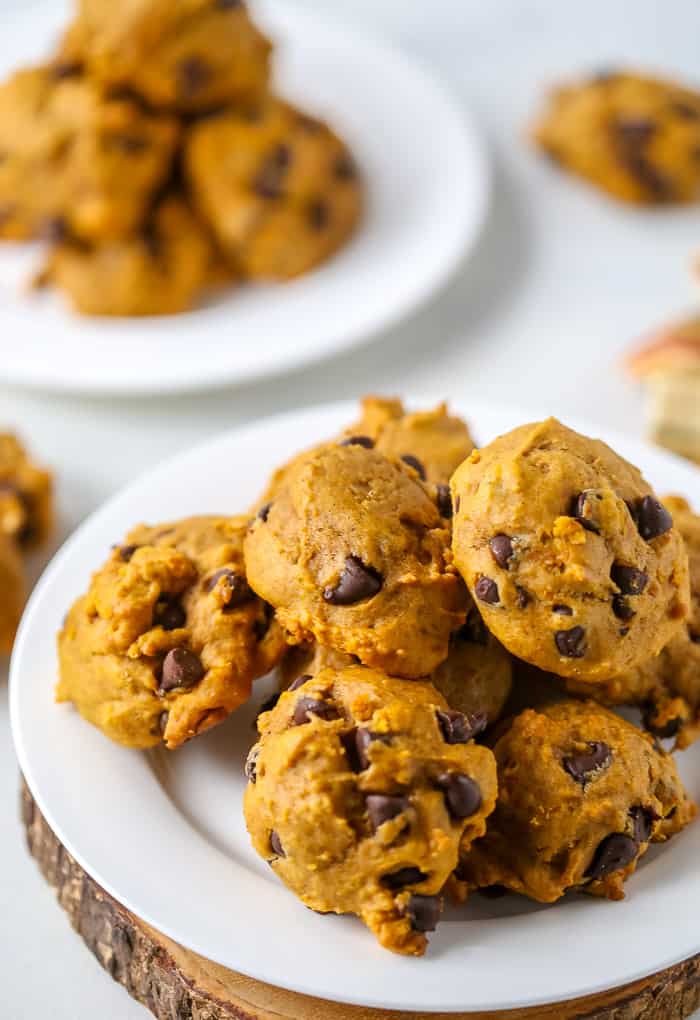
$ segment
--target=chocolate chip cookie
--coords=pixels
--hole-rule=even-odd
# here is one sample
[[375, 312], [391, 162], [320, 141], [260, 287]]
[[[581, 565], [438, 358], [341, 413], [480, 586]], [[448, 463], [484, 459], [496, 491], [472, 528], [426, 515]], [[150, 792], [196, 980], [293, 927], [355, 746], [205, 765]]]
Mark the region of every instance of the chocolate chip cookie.
[[245, 540], [245, 552], [249, 582], [258, 595], [275, 607], [279, 619], [294, 644], [314, 639], [321, 644], [356, 656], [364, 663], [400, 677], [428, 676], [447, 656], [450, 634], [465, 622], [467, 607], [466, 590], [451, 565], [449, 528], [414, 469], [358, 444], [325, 446], [293, 463], [276, 497], [260, 509]]
[[465, 846], [483, 833], [496, 797], [496, 772], [492, 751], [473, 743], [468, 719], [448, 710], [446, 702], [429, 683], [394, 679], [360, 665], [338, 670], [327, 668], [282, 695], [275, 709], [259, 717], [260, 740], [248, 757], [246, 771], [249, 781], [244, 802], [246, 822], [256, 851], [269, 862], [276, 875], [310, 908], [321, 913], [357, 914], [385, 948], [407, 955], [422, 955], [427, 945], [426, 933], [434, 930], [441, 916], [441, 890], [456, 865], [460, 843]]
[[273, 668], [284, 652], [285, 641], [269, 607], [256, 597], [246, 582], [242, 548], [248, 518], [197, 517], [155, 527], [141, 526], [134, 529], [94, 576], [88, 591], [72, 606], [58, 640], [60, 667], [57, 701], [71, 701], [81, 714], [117, 743], [142, 749], [163, 742], [171, 749], [223, 720], [248, 698], [253, 680]]
[[455, 562], [470, 589], [488, 628], [511, 653], [553, 674], [604, 685], [610, 677], [636, 667], [655, 656], [683, 628], [689, 605], [688, 561], [684, 543], [669, 511], [660, 503], [639, 471], [599, 441], [577, 434], [553, 419], [521, 427], [471, 454], [451, 479], [455, 509], [453, 546]]
[[623, 886], [652, 842], [664, 842], [695, 818], [696, 808], [685, 792], [672, 757], [655, 746], [652, 738], [595, 703], [566, 702], [537, 710], [528, 709], [518, 716], [494, 748], [498, 769], [499, 794], [496, 808], [489, 821], [486, 836], [462, 854], [458, 875], [469, 889], [500, 885], [544, 903], [554, 902], [572, 888], [612, 899], [624, 898]]
[[534, 129], [534, 140], [554, 161], [617, 198], [628, 202], [652, 205], [696, 201], [700, 192], [700, 94], [670, 82], [632, 73], [612, 71], [596, 75], [579, 83], [560, 87], [552, 93], [547, 108]]
[[229, 102], [248, 103], [257, 99], [267, 88], [271, 44], [252, 22], [246, 5], [240, 0], [132, 0], [127, 4], [115, 4], [105, 0], [79, 0], [77, 17], [64, 38], [58, 60], [60, 66], [82, 65], [92, 77], [110, 89], [134, 91], [152, 107], [186, 113], [202, 113]]
[[128, 236], [141, 223], [153, 195], [169, 173], [179, 130], [173, 118], [152, 116], [130, 99], [104, 97], [96, 85], [77, 73], [68, 75], [51, 66], [18, 72], [0, 87], [0, 238], [22, 240], [40, 236], [56, 237], [68, 233], [92, 243]]
[[0, 433], [0, 533], [11, 540], [23, 551], [28, 551], [45, 542], [53, 527], [53, 488], [51, 473], [35, 463], [17, 437], [11, 433]]
[[24, 603], [25, 585], [22, 558], [15, 542], [0, 530], [0, 655], [7, 655], [11, 650]]
[[252, 113], [231, 110], [193, 125], [185, 146], [185, 171], [200, 212], [209, 223], [232, 264], [250, 279], [288, 279], [309, 271], [334, 253], [352, 234], [362, 209], [362, 191], [356, 167], [347, 148], [328, 126], [271, 96]]

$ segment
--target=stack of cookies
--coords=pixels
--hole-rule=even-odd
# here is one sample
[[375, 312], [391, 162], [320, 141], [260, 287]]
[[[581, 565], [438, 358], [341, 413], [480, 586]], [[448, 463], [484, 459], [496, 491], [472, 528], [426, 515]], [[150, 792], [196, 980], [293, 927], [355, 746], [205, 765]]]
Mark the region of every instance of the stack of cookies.
[[79, 0], [77, 15], [55, 55], [43, 65], [15, 73], [0, 89], [0, 238], [21, 241], [41, 237], [51, 241], [51, 255], [36, 282], [61, 287], [79, 313], [97, 315], [151, 315], [189, 310], [210, 289], [243, 280], [283, 280], [305, 273], [329, 257], [349, 238], [360, 216], [362, 199], [356, 166], [348, 149], [328, 126], [275, 96], [270, 87], [271, 44], [253, 23], [242, 0], [137, 0], [124, 6], [99, 0]]
[[[441, 407], [408, 414], [399, 400], [367, 398], [358, 422], [278, 468], [257, 503], [242, 517], [212, 516], [134, 529], [94, 576], [88, 590], [71, 608], [59, 637], [59, 701], [70, 701], [110, 738], [131, 747], [178, 746], [224, 719], [249, 697], [254, 680], [277, 665], [281, 691], [258, 716], [259, 738], [247, 757], [244, 813], [254, 847], [286, 885], [317, 913], [355, 913], [392, 952], [421, 956], [448, 894], [458, 901], [474, 890], [501, 887], [548, 904], [575, 890], [615, 900], [651, 843], [664, 842], [687, 825], [697, 812], [660, 737], [687, 748], [700, 728], [700, 521], [680, 497], [660, 501], [639, 472], [600, 441], [581, 436], [554, 420], [520, 427], [477, 451], [465, 423]], [[623, 720], [609, 706], [641, 707], [643, 728]]]

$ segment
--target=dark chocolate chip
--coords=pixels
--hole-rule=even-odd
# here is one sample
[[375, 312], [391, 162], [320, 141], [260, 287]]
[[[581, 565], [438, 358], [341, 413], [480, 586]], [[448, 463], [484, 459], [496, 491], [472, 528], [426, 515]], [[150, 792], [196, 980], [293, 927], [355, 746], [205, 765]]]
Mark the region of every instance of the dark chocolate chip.
[[372, 449], [375, 445], [374, 440], [367, 436], [363, 435], [354, 435], [356, 436], [351, 436], [341, 441], [339, 445], [342, 446], [348, 446], [357, 445], [367, 449]]
[[631, 595], [635, 596], [641, 594], [644, 590], [648, 582], [648, 575], [643, 571], [637, 568], [615, 563], [611, 570], [611, 578], [620, 590], [623, 595]]
[[215, 9], [222, 10], [231, 10], [239, 8], [243, 6], [243, 0], [214, 0]]
[[298, 726], [311, 722], [311, 717], [315, 716], [324, 720], [330, 720], [338, 718], [338, 712], [335, 706], [329, 702], [307, 696], [299, 698], [296, 703], [293, 716], [293, 725]]
[[442, 908], [441, 897], [412, 894], [406, 906], [406, 915], [410, 921], [412, 930], [420, 933], [431, 932], [435, 930], [440, 919]]
[[161, 691], [166, 692], [180, 688], [190, 688], [196, 685], [205, 674], [205, 670], [198, 656], [190, 650], [184, 647], [178, 647], [168, 652], [164, 659], [159, 687]]
[[319, 198], [310, 202], [308, 208], [308, 217], [309, 223], [313, 230], [320, 231], [326, 228], [330, 220], [330, 209], [327, 203]]
[[627, 621], [633, 618], [636, 614], [627, 601], [623, 596], [617, 594], [613, 596], [612, 603], [613, 614], [621, 620]]
[[700, 107], [694, 105], [683, 100], [672, 100], [669, 105], [671, 110], [683, 119], [690, 120], [700, 120]]
[[495, 581], [482, 575], [476, 582], [474, 590], [476, 596], [480, 601], [490, 605], [496, 604], [500, 601], [500, 597], [498, 587]]
[[225, 579], [225, 583], [222, 587], [222, 593], [224, 597], [224, 604], [228, 610], [237, 608], [253, 600], [255, 595], [244, 576], [228, 568], [222, 568], [212, 575], [207, 582], [207, 591], [212, 592], [221, 579]]
[[269, 513], [272, 506], [272, 502], [267, 502], [260, 507], [257, 513], [256, 517], [265, 522], [268, 520]]
[[343, 742], [353, 771], [359, 772], [368, 769], [371, 763], [369, 758], [368, 751], [370, 744], [376, 741], [388, 744], [391, 738], [387, 735], [373, 733], [365, 728], [359, 728], [344, 735]]
[[150, 142], [142, 136], [134, 135], [119, 134], [113, 135], [109, 138], [109, 146], [114, 149], [117, 149], [127, 155], [136, 155], [148, 150], [150, 147]]
[[580, 626], [576, 626], [568, 630], [557, 631], [554, 636], [556, 646], [559, 652], [563, 657], [572, 658], [581, 658], [585, 656], [587, 649], [585, 630]]
[[520, 586], [516, 585], [516, 600], [518, 608], [523, 609], [530, 603], [530, 595], [525, 589]]
[[635, 839], [622, 833], [613, 833], [602, 840], [596, 850], [592, 861], [586, 873], [587, 877], [594, 879], [600, 879], [611, 873], [626, 867], [637, 857], [639, 847]]
[[406, 811], [409, 805], [408, 798], [400, 796], [392, 796], [373, 794], [366, 797], [367, 812], [371, 826], [375, 832], [381, 825]]
[[484, 731], [488, 723], [487, 713], [479, 712], [467, 715], [454, 710], [443, 710], [437, 709], [436, 714], [437, 721], [443, 738], [446, 743], [451, 745], [467, 743]]
[[453, 515], [453, 509], [450, 490], [448, 485], [442, 483], [437, 485], [436, 490], [436, 501], [439, 513], [444, 518], [450, 520]]
[[319, 120], [306, 114], [299, 114], [297, 117], [297, 124], [306, 131], [312, 134], [316, 134], [323, 130], [324, 130], [324, 124]]
[[668, 510], [654, 497], [647, 495], [636, 504], [636, 517], [639, 533], [644, 540], [649, 541], [663, 535], [673, 527], [673, 519]]
[[156, 604], [154, 610], [154, 625], [161, 626], [164, 630], [169, 631], [175, 630], [184, 627], [186, 620], [186, 614], [181, 604], [175, 599], [171, 599], [164, 595]]
[[627, 170], [652, 197], [655, 201], [664, 202], [673, 197], [673, 188], [670, 179], [653, 165], [643, 152], [632, 149], [628, 152], [623, 152], [623, 162]]
[[590, 515], [594, 504], [594, 490], [584, 490], [573, 497], [570, 513], [585, 529], [593, 533], [599, 533], [599, 528], [595, 521], [592, 520]]
[[279, 836], [276, 831], [273, 830], [270, 834], [270, 845], [273, 852], [277, 857], [286, 857], [286, 855]]
[[339, 156], [335, 162], [333, 171], [336, 178], [340, 180], [354, 180], [357, 176], [357, 168], [355, 162], [347, 152]]
[[688, 632], [689, 639], [692, 643], [696, 644], [700, 644], [700, 633], [697, 633], [689, 629]]
[[479, 785], [470, 777], [464, 774], [450, 772], [439, 776], [437, 781], [445, 796], [445, 800], [450, 814], [454, 818], [460, 820], [473, 816], [479, 809], [482, 803], [482, 795]]
[[556, 604], [551, 607], [553, 612], [560, 615], [571, 616], [573, 615], [573, 609], [565, 604]]
[[260, 751], [259, 745], [255, 745], [249, 753], [246, 759], [244, 770], [245, 777], [250, 783], [255, 784], [257, 780], [257, 763]]
[[658, 817], [655, 812], [640, 805], [636, 805], [631, 808], [629, 813], [632, 819], [633, 831], [633, 836], [638, 844], [648, 843], [651, 837], [653, 829], [653, 823]]
[[253, 189], [258, 196], [269, 199], [275, 199], [281, 196], [283, 189], [283, 184], [291, 159], [291, 151], [288, 146], [282, 144], [277, 146], [268, 156], [263, 163], [253, 182]]
[[628, 635], [630, 631], [630, 627], [623, 627], [619, 628], [618, 633], [620, 637], [624, 637]]
[[345, 566], [336, 585], [326, 587], [323, 592], [323, 599], [333, 605], [343, 606], [352, 605], [375, 596], [382, 587], [383, 579], [381, 574], [373, 568], [366, 565], [356, 556], [348, 556], [345, 561]]
[[597, 741], [588, 743], [589, 753], [569, 756], [562, 759], [563, 768], [576, 782], [583, 786], [600, 770], [608, 767], [612, 759], [612, 751], [607, 743]]
[[428, 876], [417, 867], [407, 866], [396, 871], [385, 875], [380, 880], [381, 884], [392, 890], [396, 890], [423, 882]]
[[461, 504], [461, 499], [460, 495], [457, 495], [455, 499], [454, 506], [454, 512], [457, 513], [459, 512]]
[[406, 454], [401, 456], [401, 460], [415, 470], [418, 474], [421, 480], [425, 481], [427, 476], [425, 469], [422, 463], [418, 458], [411, 454]]
[[132, 557], [139, 546], [133, 545], [126, 545], [120, 547], [119, 551], [119, 555], [120, 559], [124, 562], [129, 562]]
[[82, 63], [78, 61], [64, 60], [59, 60], [50, 67], [50, 76], [55, 80], [61, 80], [78, 76], [82, 73], [83, 69]]
[[211, 77], [211, 72], [207, 63], [201, 57], [195, 56], [181, 61], [178, 65], [176, 70], [179, 95], [185, 99], [193, 98], [207, 85]]
[[312, 679], [311, 674], [302, 674], [295, 679], [289, 686], [288, 691], [292, 692], [298, 689], [305, 684], [308, 680]]
[[69, 233], [67, 221], [64, 216], [56, 216], [48, 219], [44, 224], [41, 231], [43, 239], [52, 244], [59, 244], [67, 238]]
[[504, 569], [508, 569], [509, 562], [513, 556], [514, 551], [512, 541], [510, 537], [504, 534], [498, 534], [491, 538], [489, 545], [492, 556], [498, 565]]
[[657, 123], [650, 117], [618, 116], [615, 120], [613, 126], [617, 139], [627, 147], [638, 149], [643, 147], [651, 140], [657, 129]]

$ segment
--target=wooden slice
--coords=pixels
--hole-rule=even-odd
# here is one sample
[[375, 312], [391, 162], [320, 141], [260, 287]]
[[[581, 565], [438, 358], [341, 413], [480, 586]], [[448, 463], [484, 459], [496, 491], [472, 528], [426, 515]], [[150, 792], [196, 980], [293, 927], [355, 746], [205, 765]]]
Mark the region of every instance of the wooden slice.
[[22, 814], [29, 848], [73, 926], [106, 971], [160, 1020], [630, 1020], [684, 1020], [700, 1006], [700, 955], [648, 978], [613, 991], [550, 1006], [493, 1013], [427, 1014], [386, 1011], [341, 1005], [275, 988], [226, 969], [184, 949], [145, 924], [109, 896], [81, 869], [56, 838], [39, 811], [25, 783], [22, 788]]

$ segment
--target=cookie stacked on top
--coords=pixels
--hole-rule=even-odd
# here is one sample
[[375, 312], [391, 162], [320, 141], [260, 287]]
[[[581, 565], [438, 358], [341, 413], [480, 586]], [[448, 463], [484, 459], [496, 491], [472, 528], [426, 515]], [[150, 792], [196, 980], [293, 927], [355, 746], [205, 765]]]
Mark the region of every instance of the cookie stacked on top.
[[192, 307], [210, 289], [245, 279], [287, 279], [309, 271], [336, 251], [353, 231], [361, 212], [361, 190], [355, 164], [346, 146], [327, 125], [276, 97], [270, 90], [271, 43], [251, 20], [246, 5], [238, 0], [141, 0], [125, 5], [79, 0], [77, 15], [56, 52], [44, 65], [16, 72], [0, 89], [0, 238], [19, 241], [43, 236], [51, 242], [51, 254], [36, 282], [59, 286], [79, 312], [96, 315], [150, 315], [180, 312]]
[[[202, 518], [132, 531], [71, 610], [59, 639], [61, 697], [119, 742], [142, 748], [164, 741], [171, 749], [224, 718], [248, 697], [254, 678], [279, 664], [280, 693], [258, 718], [259, 738], [247, 757], [244, 812], [254, 847], [289, 888], [317, 913], [356, 913], [390, 951], [421, 956], [441, 914], [444, 897], [496, 885], [548, 903], [575, 889], [616, 900], [650, 843], [664, 841], [690, 823], [696, 811], [659, 736], [675, 735], [678, 747], [694, 739], [700, 715], [700, 662], [695, 655], [700, 561], [696, 555], [698, 521], [682, 501], [659, 501], [639, 472], [602, 443], [579, 435], [553, 420], [523, 427], [476, 451], [467, 426], [444, 408], [408, 414], [399, 401], [367, 398], [359, 422], [280, 467], [249, 516]], [[641, 705], [650, 733], [627, 722], [605, 705]]]

